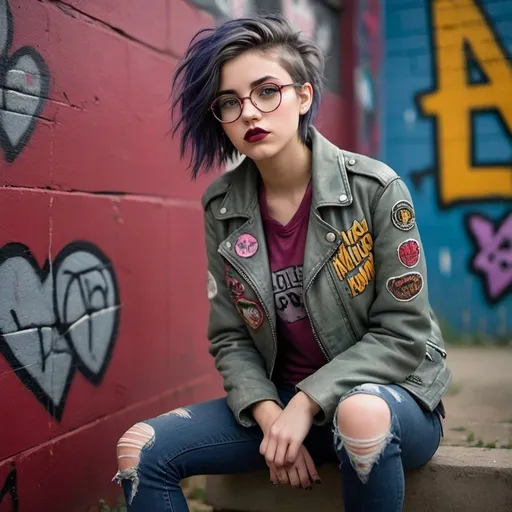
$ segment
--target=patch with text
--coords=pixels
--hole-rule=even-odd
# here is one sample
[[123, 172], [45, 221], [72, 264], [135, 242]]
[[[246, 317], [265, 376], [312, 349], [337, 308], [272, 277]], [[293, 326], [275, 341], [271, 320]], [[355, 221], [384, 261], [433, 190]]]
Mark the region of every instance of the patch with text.
[[392, 221], [394, 226], [403, 231], [409, 231], [414, 227], [416, 223], [414, 210], [412, 205], [409, 201], [401, 200], [394, 205], [392, 209], [391, 215]]
[[253, 330], [257, 330], [263, 323], [264, 315], [261, 306], [255, 301], [244, 297], [239, 297], [235, 302], [236, 307], [239, 313], [242, 317], [247, 325], [253, 329]]
[[288, 323], [293, 323], [307, 317], [307, 315], [303, 299], [303, 289], [302, 285], [303, 265], [295, 265], [272, 273], [272, 279], [273, 291], [277, 315], [284, 321]]
[[416, 297], [422, 290], [424, 281], [422, 275], [416, 271], [399, 276], [389, 278], [386, 284], [386, 287], [389, 292], [396, 300], [404, 302], [410, 301]]
[[406, 240], [400, 244], [397, 250], [399, 260], [405, 267], [410, 268], [414, 268], [418, 264], [420, 257], [420, 249], [419, 244], [417, 240], [411, 238], [411, 239]]
[[360, 222], [355, 221], [349, 230], [340, 232], [342, 242], [332, 260], [333, 266], [337, 276], [342, 281], [346, 280], [350, 290], [351, 297], [355, 297], [365, 291], [368, 285], [375, 277], [375, 270], [373, 252], [373, 240], [372, 236], [369, 232], [366, 218]]

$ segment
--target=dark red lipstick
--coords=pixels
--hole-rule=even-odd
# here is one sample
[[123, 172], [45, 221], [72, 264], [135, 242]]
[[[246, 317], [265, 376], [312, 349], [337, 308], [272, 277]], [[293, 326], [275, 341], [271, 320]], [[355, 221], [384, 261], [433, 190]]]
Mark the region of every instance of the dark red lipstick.
[[250, 143], [253, 143], [258, 142], [264, 139], [269, 133], [261, 128], [257, 127], [255, 128], [249, 129], [246, 133], [244, 137], [244, 140]]

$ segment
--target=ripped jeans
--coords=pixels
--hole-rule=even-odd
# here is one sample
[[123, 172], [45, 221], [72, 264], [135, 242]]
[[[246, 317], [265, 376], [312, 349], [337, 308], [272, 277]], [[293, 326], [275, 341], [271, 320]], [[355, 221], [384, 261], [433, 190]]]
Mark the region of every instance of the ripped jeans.
[[[263, 436], [259, 427], [242, 427], [235, 420], [224, 397], [178, 409], [134, 426], [122, 437], [118, 444], [120, 456], [130, 458], [130, 467], [115, 475], [114, 480], [122, 485], [129, 511], [185, 512], [189, 510], [179, 484], [182, 479], [196, 475], [243, 473], [267, 468], [264, 458], [258, 451]], [[340, 468], [343, 499], [345, 512], [398, 512], [402, 510], [405, 490], [404, 470], [420, 467], [430, 460], [437, 449], [442, 435], [442, 427], [439, 413], [424, 410], [407, 391], [395, 385], [362, 384], [345, 395], [340, 402], [355, 394], [373, 395], [382, 398], [388, 404], [391, 415], [389, 430], [377, 439], [362, 441], [362, 445], [372, 442], [376, 447], [372, 454], [356, 455], [349, 447], [356, 441], [343, 436], [339, 430], [334, 416], [334, 426], [312, 427], [304, 442], [317, 467], [327, 462], [337, 462]], [[279, 388], [281, 398], [286, 405], [295, 393], [294, 387]], [[315, 492], [321, 492], [321, 485]]]

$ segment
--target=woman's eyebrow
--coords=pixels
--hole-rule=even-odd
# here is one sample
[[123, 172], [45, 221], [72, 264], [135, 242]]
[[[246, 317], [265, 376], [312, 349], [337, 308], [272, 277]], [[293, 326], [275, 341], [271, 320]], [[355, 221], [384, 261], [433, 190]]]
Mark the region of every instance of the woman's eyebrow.
[[[267, 75], [254, 81], [250, 83], [250, 85], [251, 89], [261, 84], [270, 79], [279, 80], [281, 80], [278, 78], [273, 76]], [[237, 92], [233, 89], [226, 89], [218, 92], [216, 96], [220, 96], [226, 94], [237, 94]]]

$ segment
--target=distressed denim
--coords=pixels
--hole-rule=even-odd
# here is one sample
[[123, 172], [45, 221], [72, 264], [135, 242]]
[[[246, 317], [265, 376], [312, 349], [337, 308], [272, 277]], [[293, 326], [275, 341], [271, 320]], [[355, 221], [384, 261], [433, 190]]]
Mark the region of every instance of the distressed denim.
[[[212, 400], [175, 410], [140, 424], [153, 435], [141, 450], [139, 463], [134, 468], [117, 473], [114, 479], [122, 484], [129, 512], [185, 512], [189, 510], [180, 487], [180, 480], [194, 475], [211, 474], [233, 474], [265, 469], [267, 464], [258, 450], [263, 437], [259, 427], [242, 427], [236, 421], [224, 398]], [[372, 463], [372, 470], [363, 479], [353, 459], [348, 455], [337, 426], [313, 426], [304, 443], [319, 468], [326, 462], [337, 462], [341, 470], [341, 482], [345, 512], [397, 512], [402, 510], [404, 495], [404, 470], [422, 466], [432, 457], [439, 445], [442, 429], [439, 414], [425, 411], [406, 390], [395, 385], [389, 386], [366, 384], [353, 389], [342, 400], [355, 393], [365, 393], [380, 396], [388, 403], [391, 413], [391, 427], [381, 451]], [[285, 405], [295, 394], [294, 388], [279, 388], [279, 395]], [[323, 492], [320, 485], [314, 492]]]

